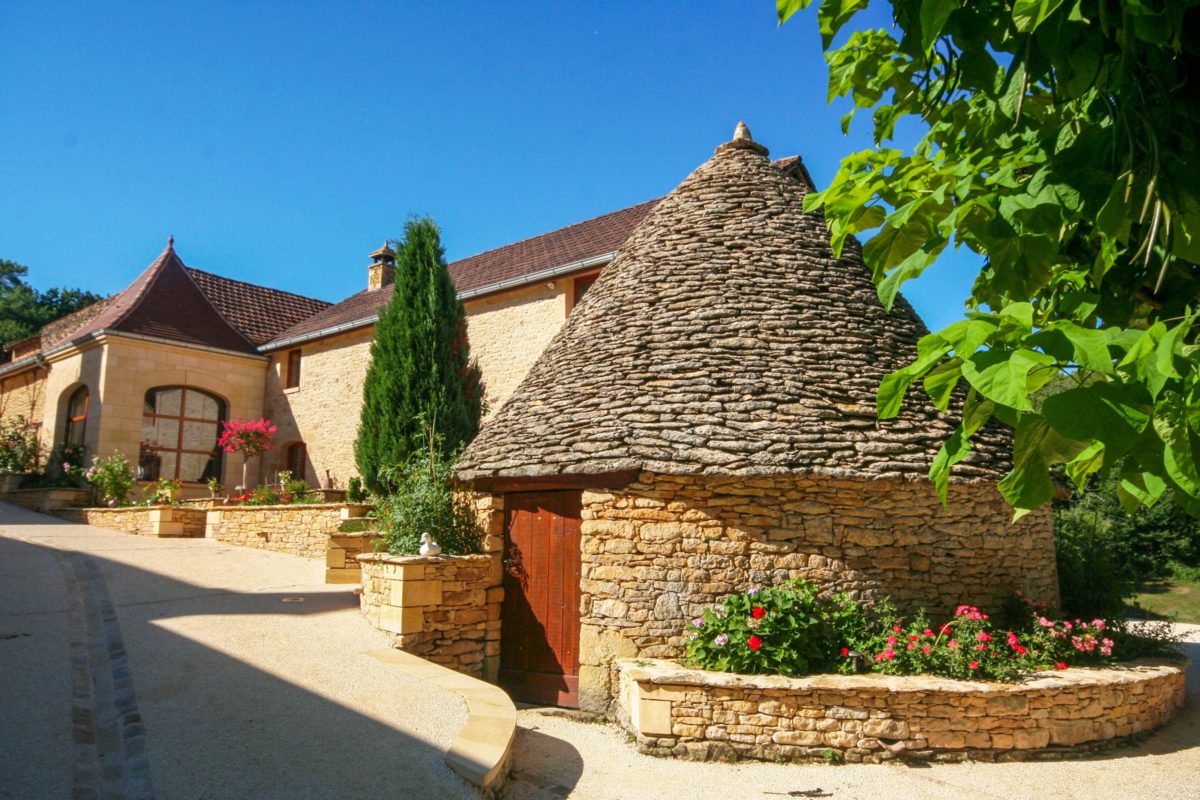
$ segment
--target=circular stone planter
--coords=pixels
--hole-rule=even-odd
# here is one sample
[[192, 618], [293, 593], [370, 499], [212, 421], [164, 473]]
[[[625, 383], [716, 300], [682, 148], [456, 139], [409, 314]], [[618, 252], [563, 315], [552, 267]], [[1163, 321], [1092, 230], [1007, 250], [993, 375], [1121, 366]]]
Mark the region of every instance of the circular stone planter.
[[1144, 660], [1113, 668], [1042, 672], [1012, 684], [959, 681], [928, 676], [820, 675], [803, 677], [753, 676], [688, 669], [667, 660], [625, 659], [615, 663], [620, 675], [618, 721], [636, 736], [640, 752], [706, 761], [745, 758], [768, 760], [839, 760], [876, 763], [901, 757], [929, 760], [1013, 760], [1090, 748], [1162, 726], [1185, 704], [1184, 663], [1164, 660]]

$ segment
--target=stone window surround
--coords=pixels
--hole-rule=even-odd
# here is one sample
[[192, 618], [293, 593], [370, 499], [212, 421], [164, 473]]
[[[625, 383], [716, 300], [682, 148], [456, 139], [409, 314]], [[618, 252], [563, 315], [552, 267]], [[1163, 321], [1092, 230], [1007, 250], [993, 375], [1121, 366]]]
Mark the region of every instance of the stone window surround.
[[[177, 416], [156, 412], [150, 414], [142, 413], [143, 426], [146, 418], [176, 420], [179, 424], [177, 446], [173, 448], [158, 446], [148, 447], [144, 441], [139, 445], [139, 463], [145, 453], [174, 453], [176, 458], [174, 474], [165, 476], [160, 473], [159, 477], [165, 477], [179, 480], [184, 484], [204, 484], [205, 480], [190, 481], [180, 478], [182, 454], [201, 454], [208, 453], [215, 463], [215, 477], [222, 480], [224, 471], [224, 457], [216, 443], [220, 435], [221, 423], [227, 420], [229, 404], [224, 398], [208, 390], [189, 385], [180, 384], [176, 385], [153, 386], [145, 391], [147, 401], [153, 393], [165, 390], [181, 389], [179, 412]], [[203, 451], [183, 448], [183, 441], [185, 426], [187, 422], [213, 424], [216, 429], [213, 451]], [[187, 395], [189, 391], [194, 392], [215, 401], [217, 405], [217, 416], [213, 419], [186, 416], [187, 404]], [[140, 475], [140, 462], [138, 472], [138, 481], [147, 480]]]

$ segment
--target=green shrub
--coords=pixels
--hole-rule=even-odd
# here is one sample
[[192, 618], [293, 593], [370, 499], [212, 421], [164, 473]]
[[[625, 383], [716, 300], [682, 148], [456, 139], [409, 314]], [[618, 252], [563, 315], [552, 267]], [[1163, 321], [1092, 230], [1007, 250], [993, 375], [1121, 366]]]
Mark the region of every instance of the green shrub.
[[347, 483], [347, 487], [346, 498], [349, 503], [364, 503], [367, 499], [367, 493], [363, 487], [361, 479], [357, 476], [352, 476]]
[[117, 452], [106, 458], [93, 457], [92, 465], [84, 472], [84, 478], [91, 485], [95, 499], [102, 503], [124, 504], [134, 485], [134, 474], [132, 466], [123, 454]]
[[386, 470], [385, 480], [396, 488], [394, 493], [382, 499], [375, 512], [385, 538], [387, 551], [396, 554], [414, 554], [418, 552], [422, 533], [429, 532], [445, 553], [454, 555], [482, 553], [483, 535], [471, 504], [463, 497], [455, 495], [451, 482], [451, 461], [443, 458], [436, 446], [417, 451], [402, 467]]
[[1119, 538], [1110, 519], [1100, 512], [1081, 505], [1055, 510], [1055, 543], [1061, 606], [1066, 613], [1082, 617], [1122, 617], [1127, 600], [1134, 594], [1135, 582], [1127, 543]]
[[39, 455], [39, 445], [37, 431], [28, 427], [25, 418], [19, 416], [0, 426], [0, 474], [26, 474], [36, 469]]

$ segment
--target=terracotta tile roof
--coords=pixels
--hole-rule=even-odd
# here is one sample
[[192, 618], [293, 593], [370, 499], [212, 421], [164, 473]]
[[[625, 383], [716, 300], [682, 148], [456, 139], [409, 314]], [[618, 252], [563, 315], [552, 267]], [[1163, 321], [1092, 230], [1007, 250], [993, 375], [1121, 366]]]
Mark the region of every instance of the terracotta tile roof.
[[235, 280], [187, 266], [186, 271], [204, 294], [221, 314], [250, 341], [257, 345], [267, 342], [285, 330], [331, 306], [328, 302], [292, 293]]
[[258, 346], [291, 325], [328, 307], [327, 302], [230, 279], [185, 266], [169, 245], [166, 250], [123, 291], [42, 328], [40, 349], [45, 350], [64, 341], [73, 340], [107, 329], [139, 334], [162, 339], [255, 354]]

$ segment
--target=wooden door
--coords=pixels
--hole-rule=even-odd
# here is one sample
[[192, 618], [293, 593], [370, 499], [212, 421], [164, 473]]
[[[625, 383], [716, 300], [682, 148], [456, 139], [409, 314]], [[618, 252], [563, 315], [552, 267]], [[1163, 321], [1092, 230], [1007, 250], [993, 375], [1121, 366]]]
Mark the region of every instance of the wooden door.
[[506, 521], [500, 683], [519, 701], [568, 707], [578, 707], [578, 674], [580, 579], [580, 491], [553, 491], [547, 492], [506, 494]]

